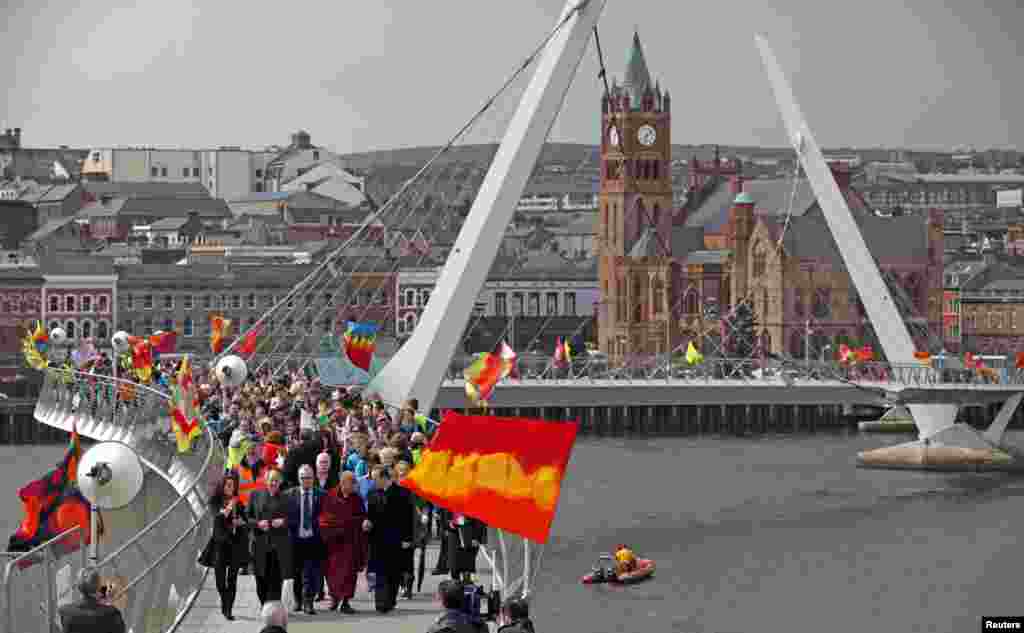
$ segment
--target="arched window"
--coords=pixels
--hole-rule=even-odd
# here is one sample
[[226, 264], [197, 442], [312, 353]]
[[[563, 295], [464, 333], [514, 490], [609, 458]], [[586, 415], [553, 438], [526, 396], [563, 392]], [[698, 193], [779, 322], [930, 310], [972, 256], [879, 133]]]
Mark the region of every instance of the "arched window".
[[698, 311], [698, 305], [699, 299], [697, 291], [688, 291], [686, 295], [685, 304], [685, 314], [696, 314]]
[[109, 298], [105, 295], [101, 295], [97, 297], [97, 312], [104, 313], [108, 312], [109, 306]]
[[92, 322], [88, 320], [84, 320], [82, 323], [81, 332], [81, 337], [84, 339], [90, 338], [92, 336], [93, 332]]
[[405, 323], [406, 333], [412, 333], [416, 325], [416, 318], [415, 313], [407, 313], [405, 317]]
[[81, 296], [81, 308], [82, 312], [88, 312], [92, 311], [92, 297], [88, 295]]
[[74, 295], [66, 295], [65, 298], [65, 312], [76, 312], [76, 299]]
[[801, 327], [792, 331], [790, 343], [790, 354], [795, 358], [804, 358], [805, 351], [804, 347], [805, 339], [805, 335]]
[[65, 323], [65, 331], [68, 339], [70, 340], [75, 338], [76, 334], [76, 321], [70, 320]]
[[52, 295], [48, 296], [49, 312], [60, 312], [60, 297]]

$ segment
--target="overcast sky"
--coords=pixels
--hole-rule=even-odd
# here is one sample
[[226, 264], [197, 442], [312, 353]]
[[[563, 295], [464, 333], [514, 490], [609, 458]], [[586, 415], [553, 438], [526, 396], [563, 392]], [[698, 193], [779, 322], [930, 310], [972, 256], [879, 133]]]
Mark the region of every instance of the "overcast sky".
[[[7, 33], [0, 41], [6, 100], [0, 114], [2, 127], [21, 127], [28, 147], [142, 145], [165, 147], [262, 146], [287, 143], [290, 133], [299, 127], [309, 130], [315, 143], [344, 152], [442, 143], [468, 119], [553, 25], [563, 6], [562, 0], [375, 0], [368, 2], [305, 0], [104, 0], [100, 2], [5, 0]], [[639, 30], [651, 72], [673, 96], [673, 143], [781, 146], [786, 138], [751, 35], [762, 31], [778, 55], [820, 145], [948, 148], [961, 144], [1024, 147], [1022, 112], [1019, 32], [1024, 28], [1024, 11], [1017, 0], [859, 0], [855, 2], [792, 0], [717, 0], [697, 3], [660, 0], [608, 0], [599, 28], [609, 72], [621, 78], [634, 27]], [[600, 89], [592, 41], [550, 140], [593, 143], [597, 142]]]

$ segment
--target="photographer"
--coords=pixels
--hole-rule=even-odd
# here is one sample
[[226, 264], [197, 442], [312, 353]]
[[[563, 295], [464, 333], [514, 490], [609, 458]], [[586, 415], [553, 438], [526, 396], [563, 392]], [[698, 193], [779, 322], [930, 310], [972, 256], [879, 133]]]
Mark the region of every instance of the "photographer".
[[527, 601], [523, 598], [509, 598], [502, 607], [502, 613], [504, 617], [505, 624], [498, 629], [498, 633], [536, 633], [533, 624], [529, 617], [529, 607]]
[[59, 612], [63, 633], [125, 633], [126, 627], [121, 614], [118, 608], [100, 601], [100, 576], [94, 568], [86, 567], [79, 572], [77, 586], [82, 598], [79, 602], [61, 606]]
[[466, 613], [465, 586], [460, 582], [452, 580], [445, 580], [440, 583], [438, 593], [440, 599], [445, 610], [435, 623], [428, 629], [427, 633], [486, 633], [490, 630], [487, 625], [478, 615]]

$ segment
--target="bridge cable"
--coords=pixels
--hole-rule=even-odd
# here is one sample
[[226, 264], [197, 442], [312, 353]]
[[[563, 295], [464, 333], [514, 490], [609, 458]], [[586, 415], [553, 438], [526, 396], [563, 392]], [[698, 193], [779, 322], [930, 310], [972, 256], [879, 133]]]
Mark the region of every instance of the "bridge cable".
[[458, 141], [492, 106], [495, 100], [508, 89], [511, 84], [516, 80], [547, 46], [559, 31], [585, 6], [586, 2], [582, 2], [570, 10], [531, 53], [524, 62], [465, 124], [423, 165], [412, 178], [406, 181], [395, 195], [385, 203], [384, 207], [376, 210], [366, 217], [361, 225], [345, 242], [329, 255], [324, 260], [316, 269], [259, 318], [251, 327], [237, 337], [215, 358], [214, 362], [229, 354], [248, 332], [260, 326], [280, 308], [293, 300], [295, 296], [301, 294], [314, 278], [321, 273], [366, 231], [384, 212], [392, 206], [392, 201], [396, 200], [408, 189], [443, 155], [449, 151]]

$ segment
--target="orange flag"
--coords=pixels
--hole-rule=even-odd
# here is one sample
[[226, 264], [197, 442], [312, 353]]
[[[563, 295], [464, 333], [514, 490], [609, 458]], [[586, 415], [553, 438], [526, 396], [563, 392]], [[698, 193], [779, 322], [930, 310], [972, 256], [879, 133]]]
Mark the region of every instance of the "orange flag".
[[210, 338], [211, 349], [214, 354], [218, 354], [223, 351], [225, 338], [230, 334], [231, 320], [226, 319], [220, 315], [211, 315], [210, 318], [211, 331]]
[[255, 353], [258, 345], [258, 338], [262, 331], [262, 325], [258, 325], [248, 332], [247, 332], [242, 342], [237, 349], [238, 353], [241, 355], [249, 356]]
[[503, 529], [539, 543], [547, 543], [561, 490], [561, 483], [569, 461], [577, 432], [577, 424], [524, 418], [484, 416], [467, 416], [449, 411], [444, 414], [443, 421], [427, 449], [423, 449], [420, 462], [400, 484], [422, 498], [453, 512], [472, 516], [493, 527]]

